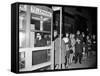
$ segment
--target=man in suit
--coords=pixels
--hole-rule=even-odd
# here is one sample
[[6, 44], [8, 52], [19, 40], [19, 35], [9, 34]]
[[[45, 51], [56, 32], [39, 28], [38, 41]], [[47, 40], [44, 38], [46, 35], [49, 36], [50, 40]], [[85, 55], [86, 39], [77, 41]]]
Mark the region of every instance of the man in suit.
[[39, 33], [37, 33], [35, 46], [38, 47], [42, 47], [47, 45], [46, 41], [47, 40], [41, 37], [43, 36]]

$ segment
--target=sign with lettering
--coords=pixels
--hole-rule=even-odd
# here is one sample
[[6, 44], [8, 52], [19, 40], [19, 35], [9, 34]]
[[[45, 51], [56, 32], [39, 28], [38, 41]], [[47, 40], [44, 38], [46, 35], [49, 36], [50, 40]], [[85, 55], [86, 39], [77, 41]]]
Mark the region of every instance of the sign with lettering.
[[41, 9], [34, 6], [31, 6], [31, 12], [36, 14], [45, 16], [50, 17], [52, 17], [52, 13], [49, 12]]

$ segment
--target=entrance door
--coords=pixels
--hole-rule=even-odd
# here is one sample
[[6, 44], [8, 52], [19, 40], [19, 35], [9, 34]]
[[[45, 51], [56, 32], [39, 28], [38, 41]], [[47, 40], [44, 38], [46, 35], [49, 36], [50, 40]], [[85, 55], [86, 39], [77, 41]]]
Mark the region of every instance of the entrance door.
[[19, 7], [19, 71], [26, 71], [43, 70], [51, 70], [51, 69], [53, 70], [54, 66], [53, 68], [54, 64], [53, 64], [54, 62], [54, 57], [52, 41], [52, 10], [49, 8], [45, 6], [29, 5], [22, 5], [22, 3]]

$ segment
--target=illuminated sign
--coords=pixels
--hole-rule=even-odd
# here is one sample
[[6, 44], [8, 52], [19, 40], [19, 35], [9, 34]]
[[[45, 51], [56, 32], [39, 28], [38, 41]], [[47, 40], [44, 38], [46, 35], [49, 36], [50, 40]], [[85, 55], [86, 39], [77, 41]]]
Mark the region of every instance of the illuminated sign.
[[[50, 17], [52, 17], [52, 13], [41, 9], [34, 6], [31, 6], [31, 13], [32, 13], [45, 16]], [[27, 5], [20, 5], [19, 9], [25, 11], [27, 11]]]
[[36, 14], [45, 16], [50, 17], [52, 17], [52, 13], [46, 11], [39, 8], [33, 7], [35, 6], [31, 6], [31, 12]]

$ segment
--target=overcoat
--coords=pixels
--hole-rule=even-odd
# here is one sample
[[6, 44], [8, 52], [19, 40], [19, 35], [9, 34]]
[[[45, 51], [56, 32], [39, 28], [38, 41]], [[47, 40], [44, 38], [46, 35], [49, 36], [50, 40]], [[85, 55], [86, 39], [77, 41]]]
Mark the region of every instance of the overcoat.
[[[54, 44], [55, 56], [55, 64], [59, 64], [59, 59], [60, 61], [59, 57], [60, 49], [60, 38], [56, 38], [58, 39], [55, 39]], [[61, 39], [61, 64], [64, 64], [65, 62], [66, 49], [66, 47], [65, 43], [63, 39]]]

